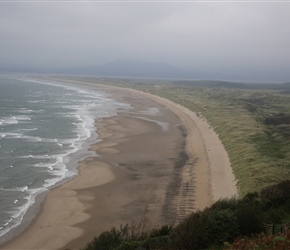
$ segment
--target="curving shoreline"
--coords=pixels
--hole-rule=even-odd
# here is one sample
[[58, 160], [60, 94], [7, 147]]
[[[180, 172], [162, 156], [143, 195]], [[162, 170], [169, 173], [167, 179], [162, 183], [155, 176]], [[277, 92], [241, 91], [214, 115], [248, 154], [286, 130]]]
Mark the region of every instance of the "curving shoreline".
[[[91, 150], [95, 151], [99, 157], [86, 159], [79, 164], [80, 175], [50, 192], [42, 206], [40, 212], [29, 227], [23, 234], [4, 245], [0, 249], [60, 249], [64, 248], [77, 249], [83, 246], [97, 234], [119, 224], [130, 223], [129, 219], [137, 220], [143, 217], [149, 217], [158, 223], [168, 223], [168, 217], [173, 217], [176, 223], [191, 211], [204, 208], [220, 198], [237, 195], [236, 183], [234, 179], [227, 154], [216, 134], [203, 119], [198, 117], [192, 112], [185, 108], [166, 99], [135, 90], [98, 85], [106, 91], [113, 94], [113, 98], [130, 103], [134, 110], [128, 111], [120, 110], [116, 116], [97, 120], [97, 128], [102, 142], [91, 146]], [[161, 114], [157, 117], [143, 112], [145, 108], [158, 106]], [[182, 154], [187, 155], [186, 163], [183, 168], [178, 168], [178, 160]], [[70, 84], [81, 84], [85, 87], [93, 89], [97, 85], [82, 82], [66, 81]], [[170, 131], [166, 131], [157, 121], [171, 124]], [[159, 144], [151, 143], [158, 138]], [[154, 166], [163, 166], [161, 170]]]

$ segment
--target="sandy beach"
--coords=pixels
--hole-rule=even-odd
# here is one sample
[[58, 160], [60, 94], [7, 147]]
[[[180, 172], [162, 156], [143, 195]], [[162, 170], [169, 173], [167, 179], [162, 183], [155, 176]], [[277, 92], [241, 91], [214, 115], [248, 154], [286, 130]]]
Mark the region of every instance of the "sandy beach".
[[94, 91], [95, 88], [102, 89], [112, 94], [112, 98], [131, 105], [131, 110], [119, 110], [116, 116], [96, 120], [97, 133], [102, 141], [91, 146], [90, 150], [97, 152], [95, 157], [91, 157], [79, 162], [79, 176], [52, 190], [47, 196], [38, 214], [29, 227], [20, 235], [0, 247], [0, 249], [79, 249], [101, 232], [122, 224], [137, 222], [146, 218], [154, 225], [171, 224], [177, 223], [192, 211], [201, 210], [220, 198], [236, 196], [237, 192], [236, 183], [227, 154], [217, 135], [205, 120], [187, 109], [163, 98], [144, 93], [139, 91], [72, 81], [66, 80], [70, 84], [80, 84]]

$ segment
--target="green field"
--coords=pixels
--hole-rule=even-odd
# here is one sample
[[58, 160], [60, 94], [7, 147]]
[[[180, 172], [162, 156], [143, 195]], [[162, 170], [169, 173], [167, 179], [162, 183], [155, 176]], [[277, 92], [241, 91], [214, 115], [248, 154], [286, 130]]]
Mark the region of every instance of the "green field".
[[166, 81], [131, 79], [113, 79], [81, 78], [87, 81], [113, 85], [122, 87], [133, 88], [161, 96], [180, 104], [206, 118], [210, 124], [218, 134], [226, 149], [229, 155], [234, 172], [238, 182], [239, 193], [242, 197], [249, 192], [258, 191], [265, 187], [289, 178], [290, 174], [290, 89], [289, 84], [255, 84], [241, 84], [217, 81], [182, 81], [176, 82], [170, 81]]

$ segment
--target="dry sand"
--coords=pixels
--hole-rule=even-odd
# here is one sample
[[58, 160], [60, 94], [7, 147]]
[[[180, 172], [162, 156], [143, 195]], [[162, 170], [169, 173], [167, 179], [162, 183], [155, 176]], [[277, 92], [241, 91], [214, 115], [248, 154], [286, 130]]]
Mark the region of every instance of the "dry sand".
[[[205, 120], [196, 116], [196, 114], [183, 107], [165, 99], [133, 90], [98, 86], [91, 84], [77, 82], [89, 88], [103, 88], [112, 93], [114, 98], [132, 104], [132, 110], [120, 110], [116, 116], [102, 119], [96, 121], [97, 131], [103, 141], [91, 146], [91, 150], [96, 151], [98, 157], [91, 157], [79, 163], [79, 176], [51, 191], [42, 205], [41, 210], [28, 228], [19, 236], [4, 245], [0, 249], [78, 249], [82, 247], [96, 235], [103, 231], [119, 225], [139, 221], [148, 217], [152, 223], [159, 225], [165, 223], [176, 223], [189, 213], [195, 210], [202, 209], [223, 197], [231, 197], [237, 195], [236, 184], [227, 154], [218, 137]], [[70, 80], [70, 84], [76, 83]]]

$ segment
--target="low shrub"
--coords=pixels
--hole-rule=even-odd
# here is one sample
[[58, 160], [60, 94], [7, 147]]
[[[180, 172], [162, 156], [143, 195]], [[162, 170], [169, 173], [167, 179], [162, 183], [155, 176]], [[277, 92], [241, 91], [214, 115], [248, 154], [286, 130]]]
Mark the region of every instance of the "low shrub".
[[175, 249], [202, 249], [208, 247], [211, 243], [208, 233], [208, 227], [207, 223], [209, 215], [209, 209], [207, 209], [202, 212], [197, 212], [192, 214], [186, 218], [178, 225], [173, 229], [170, 235], [170, 245]]
[[290, 230], [287, 231], [287, 232], [280, 234], [273, 235], [269, 235], [261, 234], [253, 238], [254, 237], [244, 237], [236, 239], [234, 243], [228, 248], [226, 249], [239, 250], [283, 250], [290, 249]]
[[168, 236], [172, 230], [172, 226], [170, 225], [164, 225], [162, 226], [160, 227], [162, 228], [153, 228], [151, 232], [150, 233], [149, 237], [155, 237], [164, 236]]
[[86, 248], [83, 249], [88, 250], [97, 250], [95, 249], [102, 250], [110, 250], [117, 249], [118, 245], [119, 246], [126, 236], [126, 232], [127, 230], [125, 226], [124, 231], [122, 227], [121, 230], [115, 229], [117, 228], [113, 228], [109, 231], [106, 231], [102, 233], [97, 237], [94, 238], [91, 242], [87, 244]]
[[263, 202], [263, 205], [264, 209], [279, 207], [284, 206], [284, 207], [289, 205], [290, 199], [290, 191], [289, 193], [290, 187], [290, 181], [288, 180], [287, 180], [265, 188], [261, 191], [261, 198]]
[[228, 209], [224, 209], [222, 210], [212, 210], [209, 215], [207, 222], [208, 232], [208, 236], [210, 240], [212, 245], [218, 245], [226, 241], [231, 241], [236, 237], [239, 235], [239, 226], [237, 218], [232, 210]]
[[236, 210], [239, 205], [240, 201], [238, 199], [234, 198], [229, 198], [231, 199], [221, 199], [214, 203], [211, 207], [211, 209], [219, 210], [223, 210], [227, 209]]
[[240, 207], [239, 207], [236, 213], [237, 220], [239, 225], [240, 235], [244, 235], [242, 236], [249, 235], [258, 234], [264, 231], [264, 215], [260, 208], [256, 206], [255, 207], [250, 205], [244, 205]]

